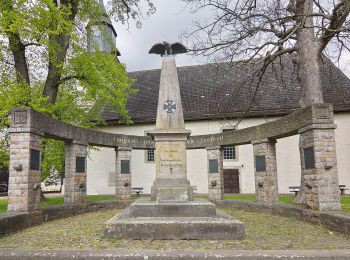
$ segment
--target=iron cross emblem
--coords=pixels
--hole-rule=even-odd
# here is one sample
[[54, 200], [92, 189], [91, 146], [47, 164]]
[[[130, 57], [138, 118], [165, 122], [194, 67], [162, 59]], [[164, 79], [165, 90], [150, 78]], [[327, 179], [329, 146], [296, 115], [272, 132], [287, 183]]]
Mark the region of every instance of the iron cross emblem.
[[171, 113], [175, 111], [176, 109], [176, 105], [173, 101], [169, 100], [165, 101], [163, 105], [163, 109], [166, 110], [167, 113]]

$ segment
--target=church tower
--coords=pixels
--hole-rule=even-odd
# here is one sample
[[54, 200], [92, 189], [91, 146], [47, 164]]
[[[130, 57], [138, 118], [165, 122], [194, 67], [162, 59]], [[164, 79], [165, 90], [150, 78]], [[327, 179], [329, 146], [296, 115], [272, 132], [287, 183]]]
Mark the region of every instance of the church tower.
[[119, 63], [118, 57], [120, 54], [119, 50], [116, 47], [116, 40], [117, 34], [108, 15], [102, 0], [97, 0], [100, 8], [100, 10], [102, 15], [98, 21], [94, 21], [90, 22], [87, 26], [88, 37], [87, 38], [87, 47], [89, 52], [94, 53], [97, 51], [115, 54], [116, 60]]

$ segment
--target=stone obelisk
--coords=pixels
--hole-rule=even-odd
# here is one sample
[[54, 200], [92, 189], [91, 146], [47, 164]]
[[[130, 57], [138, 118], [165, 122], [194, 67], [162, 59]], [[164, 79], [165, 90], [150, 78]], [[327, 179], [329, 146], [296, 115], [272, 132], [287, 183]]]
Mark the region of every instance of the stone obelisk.
[[217, 214], [215, 204], [203, 199], [193, 200], [193, 190], [187, 178], [186, 163], [186, 143], [191, 131], [185, 129], [179, 84], [174, 54], [185, 53], [186, 49], [182, 44], [178, 43], [171, 44], [164, 42], [153, 45], [149, 53], [160, 54], [162, 58], [162, 64], [157, 113], [156, 128], [150, 133], [155, 141], [156, 157], [156, 178], [152, 186], [151, 199], [144, 197], [137, 200], [126, 209], [106, 222], [105, 236], [132, 239], [199, 239], [222, 240], [243, 239], [245, 235], [243, 223], [236, 220], [224, 213]]
[[156, 129], [150, 132], [155, 142], [156, 178], [153, 184], [152, 189], [151, 199], [157, 201], [188, 201], [193, 200], [193, 191], [187, 178], [186, 149], [186, 141], [191, 132], [185, 129], [182, 105], [179, 85], [176, 66], [175, 57], [172, 55], [162, 57], [162, 63], [160, 83], [156, 124]]

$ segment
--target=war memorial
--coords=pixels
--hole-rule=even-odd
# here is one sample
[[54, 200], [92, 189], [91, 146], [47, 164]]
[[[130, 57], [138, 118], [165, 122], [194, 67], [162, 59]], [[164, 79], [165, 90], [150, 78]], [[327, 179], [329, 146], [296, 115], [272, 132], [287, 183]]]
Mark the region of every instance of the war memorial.
[[[14, 108], [12, 115], [10, 153], [10, 174], [8, 200], [8, 213], [0, 217], [0, 236], [54, 219], [62, 218], [99, 209], [86, 203], [86, 171], [87, 149], [88, 145], [114, 148], [116, 161], [116, 201], [102, 205], [106, 208], [123, 207], [123, 210], [105, 223], [103, 235], [107, 238], [137, 240], [147, 239], [166, 240], [245, 240], [245, 227], [244, 223], [217, 209], [217, 206], [236, 208], [249, 208], [257, 210], [268, 210], [276, 214], [291, 216], [350, 235], [350, 217], [340, 213], [340, 197], [335, 148], [334, 131], [335, 127], [332, 106], [328, 104], [314, 104], [275, 121], [232, 132], [195, 136], [185, 126], [175, 59], [176, 50], [181, 53], [177, 46], [168, 46], [164, 45], [160, 53], [162, 57], [162, 66], [158, 101], [156, 125], [149, 136], [139, 136], [116, 134], [81, 128], [55, 120], [30, 108], [24, 109]], [[223, 170], [222, 147], [229, 144], [252, 144], [254, 151], [256, 202], [248, 203], [225, 201], [223, 197]], [[275, 144], [277, 139], [298, 134], [301, 136], [300, 148], [301, 164], [305, 186], [305, 205], [301, 207], [294, 206], [286, 207], [279, 205]], [[65, 176], [64, 207], [50, 211], [40, 209], [40, 178], [42, 142], [44, 137], [62, 140], [66, 142], [65, 159]], [[45, 259], [65, 259], [72, 256], [76, 259], [136, 259], [180, 259], [176, 253], [134, 252], [127, 251], [122, 253], [90, 251], [63, 251], [58, 252], [54, 251], [0, 253], [0, 259], [32, 259], [36, 256]], [[156, 149], [156, 178], [153, 183], [151, 197], [142, 197], [132, 202], [132, 176], [133, 168], [131, 163], [132, 149]], [[215, 259], [220, 256], [224, 259], [289, 259], [297, 255], [306, 259], [348, 259], [350, 252], [345, 250], [337, 253], [301, 252], [255, 253], [245, 252], [236, 254], [232, 252], [188, 253], [183, 259]], [[194, 198], [192, 185], [187, 178], [186, 167], [186, 149], [205, 149], [207, 153], [207, 165], [209, 200]]]

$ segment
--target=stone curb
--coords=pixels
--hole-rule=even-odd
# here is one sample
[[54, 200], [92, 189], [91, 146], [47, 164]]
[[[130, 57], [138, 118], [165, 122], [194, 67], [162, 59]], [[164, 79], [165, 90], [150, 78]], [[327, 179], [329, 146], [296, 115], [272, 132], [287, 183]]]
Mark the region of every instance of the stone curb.
[[42, 259], [46, 260], [51, 259], [66, 260], [64, 259], [87, 260], [97, 260], [101, 259], [108, 260], [119, 260], [129, 259], [142, 260], [179, 259], [185, 259], [200, 260], [205, 259], [209, 260], [213, 259], [234, 260], [239, 259], [244, 260], [291, 259], [316, 260], [314, 259], [326, 260], [330, 259], [335, 260], [341, 260], [350, 259], [350, 250], [336, 250], [332, 251], [324, 250], [291, 250], [269, 251], [226, 250], [210, 251], [191, 250], [193, 251], [166, 251], [144, 250], [129, 250], [119, 249], [117, 250], [35, 250], [14, 250], [6, 250], [0, 251], [0, 259], [5, 260], [17, 260], [38, 259]]

